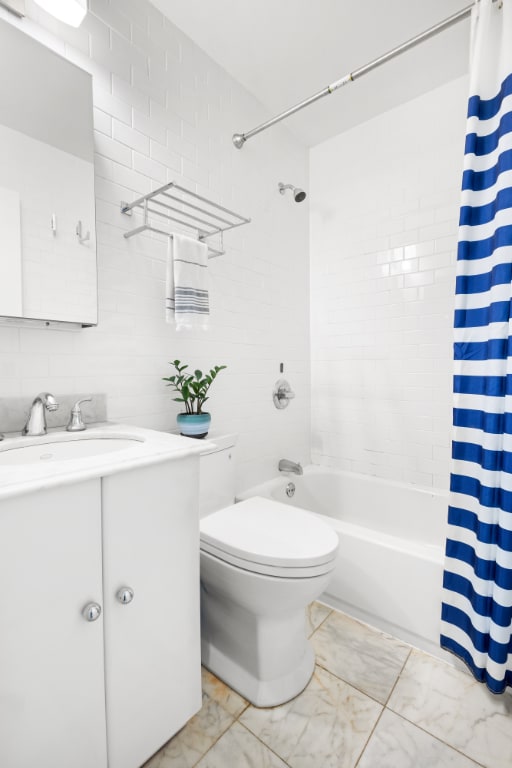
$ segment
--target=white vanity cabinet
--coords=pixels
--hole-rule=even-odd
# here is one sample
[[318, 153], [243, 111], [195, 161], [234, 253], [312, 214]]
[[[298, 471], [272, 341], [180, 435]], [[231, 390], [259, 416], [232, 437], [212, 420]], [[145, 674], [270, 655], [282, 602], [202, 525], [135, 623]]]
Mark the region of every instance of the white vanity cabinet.
[[102, 603], [101, 508], [101, 480], [93, 480], [6, 499], [0, 502], [0, 765], [6, 768], [70, 768], [99, 768], [106, 765], [106, 736], [104, 688], [103, 618], [89, 623], [80, 613], [87, 603]]
[[[198, 517], [197, 512], [198, 456], [187, 456], [0, 500], [0, 766], [14, 768], [138, 768], [201, 707], [200, 661]], [[102, 613], [92, 622], [81, 613], [85, 605], [97, 603]]]
[[[198, 456], [146, 467], [131, 473], [113, 475], [103, 480], [103, 527], [105, 658], [108, 759], [108, 768], [138, 768], [201, 708], [199, 591]], [[134, 598], [123, 604], [117, 596], [120, 590], [130, 590]]]

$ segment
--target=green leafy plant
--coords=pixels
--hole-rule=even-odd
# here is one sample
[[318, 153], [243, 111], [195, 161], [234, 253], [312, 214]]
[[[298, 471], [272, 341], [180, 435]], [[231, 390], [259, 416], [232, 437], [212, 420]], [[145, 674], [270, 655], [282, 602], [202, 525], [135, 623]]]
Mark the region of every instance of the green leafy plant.
[[207, 373], [203, 375], [202, 371], [198, 369], [194, 371], [194, 374], [184, 373], [189, 366], [185, 364], [183, 366], [180, 360], [175, 360], [169, 363], [177, 372], [169, 377], [163, 377], [163, 381], [170, 382], [166, 385], [171, 387], [181, 396], [174, 398], [174, 401], [184, 403], [187, 414], [199, 414], [203, 413], [202, 408], [204, 404], [208, 399], [207, 392], [220, 371], [228, 367], [224, 365], [215, 366]]

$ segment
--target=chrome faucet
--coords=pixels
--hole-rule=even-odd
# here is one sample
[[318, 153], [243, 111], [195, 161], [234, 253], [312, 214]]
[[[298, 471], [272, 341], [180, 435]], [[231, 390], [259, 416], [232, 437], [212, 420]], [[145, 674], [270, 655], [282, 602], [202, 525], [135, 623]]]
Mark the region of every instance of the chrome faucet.
[[40, 436], [46, 434], [47, 430], [46, 419], [46, 410], [50, 411], [54, 411], [58, 409], [59, 405], [52, 394], [46, 392], [40, 394], [33, 400], [26, 423], [22, 431], [22, 435], [35, 436]]
[[289, 472], [294, 473], [298, 475], [303, 475], [303, 469], [300, 463], [285, 459], [281, 459], [279, 462], [278, 468], [280, 472]]

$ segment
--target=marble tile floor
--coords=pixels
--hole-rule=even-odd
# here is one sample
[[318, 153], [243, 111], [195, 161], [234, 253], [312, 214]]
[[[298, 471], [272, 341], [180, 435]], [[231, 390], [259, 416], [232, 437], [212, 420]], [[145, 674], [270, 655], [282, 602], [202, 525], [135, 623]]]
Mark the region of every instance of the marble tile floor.
[[203, 669], [203, 706], [200, 712], [146, 764], [143, 768], [512, 768], [512, 695], [495, 696], [469, 675], [388, 635], [379, 632], [320, 603], [313, 603], [308, 610], [309, 629], [317, 660], [315, 674], [303, 692], [290, 702], [274, 708], [257, 709], [207, 671]]

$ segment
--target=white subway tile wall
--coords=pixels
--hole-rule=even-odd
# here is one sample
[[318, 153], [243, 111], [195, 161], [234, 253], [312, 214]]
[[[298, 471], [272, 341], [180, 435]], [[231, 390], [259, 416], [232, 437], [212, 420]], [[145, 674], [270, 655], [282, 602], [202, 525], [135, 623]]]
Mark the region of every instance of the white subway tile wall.
[[[308, 462], [310, 449], [308, 201], [299, 206], [278, 194], [277, 183], [284, 180], [308, 189], [308, 152], [282, 125], [252, 143], [241, 152], [232, 147], [231, 135], [268, 119], [268, 112], [244, 89], [145, 0], [89, 0], [89, 13], [78, 31], [61, 24], [44, 13], [32, 0], [26, 0], [27, 18], [20, 23], [0, 8], [0, 15], [93, 74], [97, 229], [99, 280], [99, 327], [71, 333], [64, 330], [0, 327], [0, 397], [26, 396], [27, 402], [41, 390], [60, 392], [106, 392], [109, 419], [164, 430], [174, 428], [178, 406], [160, 378], [169, 374], [168, 360], [179, 358], [203, 369], [220, 363], [229, 365], [214, 387], [209, 405], [215, 430], [240, 433], [238, 487], [247, 487], [273, 475], [280, 457]], [[120, 200], [132, 200], [171, 179], [251, 218], [253, 223], [225, 235], [226, 256], [210, 261], [211, 319], [209, 332], [177, 332], [164, 320], [165, 243], [161, 237], [142, 235], [125, 241], [123, 234], [133, 223], [120, 213]], [[275, 410], [271, 395], [281, 362], [297, 396], [287, 410]]]
[[458, 214], [466, 113], [467, 79], [462, 77], [313, 148], [310, 157], [311, 220], [312, 412], [312, 453], [313, 462], [404, 482], [443, 488], [448, 486], [452, 395], [452, 326]]

